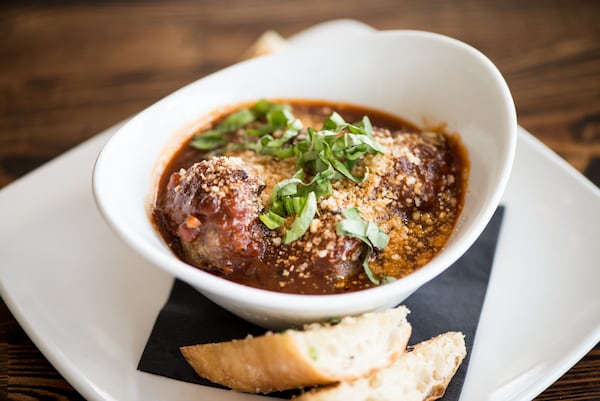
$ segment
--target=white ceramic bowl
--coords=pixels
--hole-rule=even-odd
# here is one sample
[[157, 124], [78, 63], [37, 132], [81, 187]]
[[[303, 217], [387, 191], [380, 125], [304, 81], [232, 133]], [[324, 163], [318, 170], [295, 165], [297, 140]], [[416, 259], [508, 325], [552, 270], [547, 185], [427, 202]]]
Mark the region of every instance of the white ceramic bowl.
[[[300, 46], [281, 53], [237, 64], [186, 86], [143, 111], [127, 123], [108, 141], [98, 158], [94, 169], [93, 186], [97, 203], [106, 220], [129, 245], [152, 263], [193, 286], [216, 303], [245, 319], [266, 327], [275, 328], [351, 314], [356, 314], [396, 305], [452, 264], [471, 246], [487, 224], [499, 202], [510, 172], [515, 150], [517, 124], [514, 106], [508, 87], [496, 67], [481, 53], [464, 43], [436, 34], [412, 31], [389, 31], [371, 33], [315, 47]], [[471, 168], [464, 208], [455, 231], [442, 251], [427, 265], [406, 277], [384, 286], [341, 295], [292, 295], [267, 291], [236, 284], [188, 265], [174, 256], [152, 225], [147, 211], [156, 187], [156, 179], [169, 156], [206, 116], [223, 107], [264, 97], [271, 98], [323, 99], [358, 104], [390, 112], [417, 124], [445, 122], [449, 131], [459, 133], [469, 153]]]

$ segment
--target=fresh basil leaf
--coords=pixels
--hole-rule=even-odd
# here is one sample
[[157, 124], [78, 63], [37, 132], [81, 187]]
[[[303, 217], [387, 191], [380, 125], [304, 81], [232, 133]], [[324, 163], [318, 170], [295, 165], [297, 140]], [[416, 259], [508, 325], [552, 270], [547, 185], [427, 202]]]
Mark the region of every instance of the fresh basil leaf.
[[367, 116], [363, 116], [363, 119], [356, 125], [360, 126], [363, 130], [364, 134], [370, 137], [372, 136], [373, 132], [373, 128], [370, 120]]
[[257, 119], [260, 119], [265, 118], [266, 114], [271, 110], [274, 105], [274, 104], [265, 99], [260, 99], [252, 108], [252, 110]]
[[333, 190], [331, 182], [329, 179], [314, 179], [308, 184], [299, 188], [299, 195], [305, 196], [309, 193], [314, 192], [318, 200], [319, 199], [324, 196], [331, 195]]
[[296, 217], [294, 221], [285, 234], [284, 243], [287, 244], [296, 240], [302, 236], [308, 229], [316, 213], [317, 209], [316, 197], [314, 192], [308, 193], [308, 195], [300, 212]]
[[376, 248], [382, 250], [388, 245], [389, 241], [389, 235], [382, 230], [379, 226], [372, 222], [368, 222], [366, 229], [366, 235], [369, 240], [375, 249]]
[[[247, 142], [241, 146], [259, 153], [282, 158], [295, 156], [297, 170], [292, 178], [283, 180], [274, 187], [271, 196], [271, 209], [260, 217], [267, 226], [279, 227], [283, 216], [296, 215], [292, 225], [286, 230], [284, 242], [289, 243], [301, 237], [306, 231], [317, 211], [316, 201], [322, 197], [331, 195], [333, 191], [332, 180], [348, 179], [355, 183], [360, 183], [367, 177], [368, 171], [361, 177], [355, 176], [352, 171], [357, 162], [367, 154], [385, 152], [384, 147], [371, 138], [373, 130], [370, 120], [366, 116], [359, 122], [352, 124], [347, 123], [339, 113], [333, 112], [325, 121], [320, 131], [308, 126], [305, 138], [293, 142], [302, 128], [300, 121], [293, 116], [290, 105], [272, 103], [262, 98], [249, 110], [241, 110], [224, 120], [222, 125], [215, 128], [213, 133], [200, 142], [200, 146], [211, 147], [224, 141], [221, 129], [241, 129], [237, 125], [260, 120], [266, 123], [246, 129], [246, 138], [257, 137], [256, 141]], [[389, 237], [374, 224], [363, 220], [356, 208], [347, 210], [348, 217], [335, 227], [340, 235], [354, 236], [367, 244], [369, 251], [365, 261], [367, 275], [374, 279], [368, 270], [368, 259], [375, 248], [381, 249], [387, 245]]]
[[281, 128], [287, 126], [289, 122], [295, 119], [289, 110], [289, 107], [281, 106], [276, 108], [274, 107], [268, 112], [266, 116], [267, 120], [267, 123], [273, 127], [277, 128]]
[[272, 211], [276, 214], [280, 216], [286, 216], [288, 215], [282, 200], [278, 199], [271, 203], [270, 211]]
[[325, 120], [323, 124], [323, 130], [341, 131], [347, 124], [343, 118], [337, 112], [333, 112], [328, 119]]
[[286, 197], [281, 199], [283, 203], [286, 211], [288, 215], [297, 215], [301, 212], [304, 205], [306, 198], [298, 196], [294, 196], [292, 197]]
[[341, 236], [345, 236], [352, 237], [359, 239], [370, 247], [371, 243], [366, 235], [366, 223], [361, 220], [347, 219], [341, 221], [336, 224], [336, 233]]
[[296, 178], [292, 178], [288, 179], [285, 179], [279, 182], [274, 186], [271, 194], [271, 199], [272, 204], [276, 199], [286, 196], [296, 195], [298, 191], [298, 185], [303, 183], [300, 179]]
[[190, 145], [200, 150], [211, 150], [224, 145], [225, 143], [225, 139], [222, 133], [212, 130], [204, 133], [193, 138]]
[[313, 191], [317, 197], [318, 198], [331, 195], [333, 193], [333, 189], [332, 184], [330, 180], [323, 180], [317, 182], [313, 184]]
[[372, 250], [370, 249], [369, 249], [363, 260], [363, 269], [368, 278], [372, 283], [376, 285], [380, 285], [382, 281], [378, 279], [374, 274], [370, 268], [369, 264], [369, 260], [372, 254]]
[[225, 133], [235, 131], [254, 121], [255, 121], [255, 116], [251, 110], [245, 108], [233, 113], [226, 118], [217, 126], [218, 130]]
[[370, 137], [365, 135], [351, 134], [346, 134], [344, 137], [344, 143], [346, 148], [350, 148], [362, 145], [367, 145], [369, 150], [373, 153], [385, 153], [385, 148], [380, 144], [376, 141]]
[[293, 174], [292, 178], [296, 178], [302, 181], [303, 181], [306, 179], [306, 175], [303, 169], [299, 169]]
[[272, 131], [272, 127], [269, 125], [265, 124], [256, 128], [247, 128], [245, 132], [247, 136], [251, 136], [262, 137], [262, 136], [270, 134]]
[[281, 148], [270, 149], [267, 151], [263, 151], [263, 153], [267, 155], [271, 155], [281, 159], [289, 158], [294, 156], [295, 154], [294, 149], [291, 147], [283, 147]]
[[268, 228], [272, 230], [277, 228], [284, 224], [285, 220], [286, 219], [282, 217], [271, 210], [269, 210], [269, 211], [265, 213], [260, 215], [259, 218]]
[[332, 159], [332, 163], [336, 170], [340, 173], [345, 177], [356, 183], [360, 183], [363, 182], [365, 177], [360, 177], [354, 176], [348, 168], [343, 163], [336, 159]]
[[210, 130], [199, 134], [192, 139], [191, 146], [201, 150], [211, 150], [223, 146], [225, 143], [225, 135], [226, 133], [235, 131], [254, 121], [256, 116], [248, 109], [242, 109], [229, 115], [220, 123]]
[[349, 219], [360, 220], [361, 218], [360, 212], [359, 212], [358, 208], [354, 207], [344, 209], [341, 213], [347, 219]]
[[350, 133], [357, 135], [364, 135], [362, 128], [359, 127], [351, 124], [348, 124], [346, 128], [350, 131]]
[[294, 122], [299, 120], [295, 120], [291, 123], [292, 125], [288, 128], [287, 128], [279, 139], [273, 139], [269, 141], [266, 145], [268, 147], [280, 147], [290, 140], [297, 136], [299, 131], [302, 127], [300, 123], [299, 126], [301, 128], [297, 128], [297, 124]]
[[342, 215], [346, 218], [336, 224], [336, 233], [339, 235], [353, 237], [359, 239], [368, 246], [368, 251], [363, 261], [363, 268], [370, 281], [378, 285], [383, 282], [375, 277], [369, 266], [369, 260], [375, 248], [382, 250], [386, 247], [389, 241], [389, 236], [374, 223], [365, 221], [360, 214], [359, 210], [355, 207], [353, 207], [342, 210]]

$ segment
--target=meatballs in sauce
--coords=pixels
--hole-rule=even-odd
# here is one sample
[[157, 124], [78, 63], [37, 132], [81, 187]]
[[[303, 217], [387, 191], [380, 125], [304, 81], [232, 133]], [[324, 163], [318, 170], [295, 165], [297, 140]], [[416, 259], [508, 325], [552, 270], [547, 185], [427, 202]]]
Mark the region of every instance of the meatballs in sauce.
[[342, 293], [384, 284], [407, 275], [423, 266], [441, 250], [452, 232], [462, 208], [468, 175], [468, 158], [458, 136], [448, 134], [441, 129], [421, 130], [399, 118], [379, 111], [346, 104], [298, 100], [274, 101], [260, 100], [254, 103], [241, 105], [214, 119], [210, 125], [201, 129], [174, 154], [161, 177], [153, 214], [154, 223], [170, 248], [183, 261], [223, 278], [254, 287], [281, 292], [308, 294]]

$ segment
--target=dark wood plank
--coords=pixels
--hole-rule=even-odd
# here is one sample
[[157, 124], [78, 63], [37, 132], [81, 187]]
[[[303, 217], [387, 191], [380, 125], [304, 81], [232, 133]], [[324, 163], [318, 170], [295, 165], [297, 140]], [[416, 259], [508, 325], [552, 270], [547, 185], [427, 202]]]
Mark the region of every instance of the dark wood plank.
[[[580, 171], [600, 159], [600, 2], [593, 0], [558, 1], [512, 0], [401, 1], [377, 0], [362, 2], [307, 0], [300, 2], [282, 2], [273, 0], [191, 1], [140, 1], [122, 2], [80, 1], [30, 2], [3, 2], [0, 6], [0, 169], [0, 188], [17, 179], [29, 171], [102, 130], [146, 107], [182, 85], [235, 62], [263, 31], [274, 28], [287, 36], [321, 21], [343, 17], [358, 19], [379, 29], [422, 29], [449, 35], [469, 43], [486, 53], [500, 68], [513, 92], [521, 124]], [[0, 302], [0, 399], [25, 400], [46, 399], [77, 400], [82, 399], [49, 364], [27, 337], [4, 304]], [[538, 400], [600, 400], [600, 346], [596, 347], [540, 396]]]

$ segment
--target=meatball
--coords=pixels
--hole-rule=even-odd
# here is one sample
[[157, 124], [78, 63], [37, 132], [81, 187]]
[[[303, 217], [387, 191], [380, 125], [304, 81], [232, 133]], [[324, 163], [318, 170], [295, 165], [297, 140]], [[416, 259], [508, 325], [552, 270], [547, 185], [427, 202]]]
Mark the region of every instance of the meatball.
[[288, 280], [302, 286], [305, 293], [331, 292], [333, 288], [341, 291], [351, 285], [350, 281], [363, 271], [362, 263], [367, 251], [366, 245], [355, 238], [337, 235], [335, 225], [342, 217], [338, 215], [326, 216], [316, 219], [319, 223], [317, 229], [311, 230], [297, 240], [286, 245], [272, 248], [271, 252], [276, 253], [273, 258], [283, 271], [283, 277], [286, 279], [278, 290], [286, 291], [288, 286]]
[[258, 219], [260, 210], [258, 198], [264, 186], [254, 171], [240, 159], [235, 157], [219, 157], [196, 163], [189, 168], [171, 175], [166, 192], [162, 200], [162, 220], [172, 236], [179, 239], [179, 247], [189, 262], [206, 269], [228, 274], [248, 268], [253, 260], [261, 257], [265, 249], [264, 230]]
[[[304, 235], [292, 242], [285, 244], [285, 236], [297, 216], [285, 216], [281, 226], [270, 230], [259, 218], [271, 205], [271, 197], [276, 184], [294, 175], [298, 168], [295, 158], [276, 158], [249, 150], [232, 150], [221, 156], [201, 161], [172, 174], [160, 195], [154, 214], [157, 225], [173, 250], [181, 259], [197, 267], [236, 282], [274, 291], [311, 294], [343, 292], [370, 287], [369, 272], [378, 278], [404, 276], [424, 264], [436, 254], [451, 231], [456, 218], [461, 164], [450, 140], [443, 134], [432, 132], [393, 132], [376, 129], [373, 136], [387, 149], [383, 154], [369, 155], [356, 164], [354, 174], [366, 177], [358, 184], [350, 180], [336, 179], [331, 181], [332, 193], [317, 200], [317, 212]], [[358, 209], [363, 220], [374, 223], [389, 236], [388, 247], [371, 251], [363, 241], [353, 236], [338, 234], [337, 225], [344, 219], [343, 210], [354, 207]]]
[[439, 197], [448, 192], [453, 182], [449, 184], [446, 177], [458, 175], [458, 163], [449, 141], [444, 135], [432, 132], [423, 133], [404, 133], [394, 135], [395, 147], [388, 156], [391, 168], [388, 173], [383, 175], [381, 184], [389, 190], [398, 194], [399, 208], [410, 212], [414, 210], [425, 211], [434, 211], [439, 205], [440, 201]]

